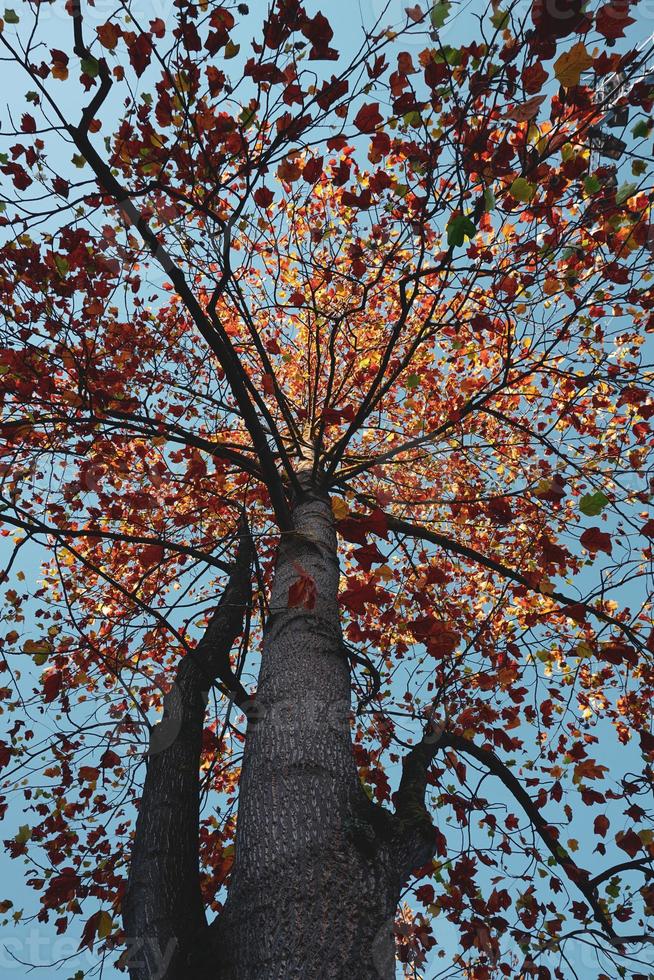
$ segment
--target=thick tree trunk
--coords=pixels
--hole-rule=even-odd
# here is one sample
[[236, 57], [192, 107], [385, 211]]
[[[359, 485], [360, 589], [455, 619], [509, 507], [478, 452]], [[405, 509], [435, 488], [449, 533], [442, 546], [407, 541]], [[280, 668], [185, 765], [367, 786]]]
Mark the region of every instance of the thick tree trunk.
[[[215, 960], [205, 966], [207, 980], [303, 980], [395, 977], [394, 960], [390, 931], [403, 877], [392, 838], [396, 819], [369, 802], [356, 772], [351, 742], [349, 665], [343, 647], [337, 600], [339, 577], [336, 534], [329, 499], [317, 493], [306, 495], [293, 509], [294, 530], [283, 537], [279, 551], [255, 707], [251, 708], [240, 788], [235, 863], [226, 907], [213, 929]], [[304, 572], [313, 576], [317, 591], [314, 608], [289, 608], [289, 590]]]
[[[200, 645], [180, 666], [176, 685], [167, 697], [163, 724], [154, 728], [149, 761], [123, 911], [131, 980], [388, 980], [396, 975], [392, 927], [401, 888], [411, 869], [427, 862], [433, 851], [433, 835], [424, 805], [427, 770], [436, 748], [434, 740], [427, 738], [406, 756], [395, 815], [370, 801], [361, 786], [352, 752], [349, 666], [342, 639], [337, 598], [339, 580], [336, 533], [329, 499], [317, 491], [306, 491], [293, 510], [293, 528], [281, 536], [256, 698], [250, 699], [232, 672], [228, 657], [250, 598], [249, 575], [251, 538], [242, 531], [239, 554], [223, 597]], [[198, 865], [198, 772], [207, 686], [219, 677], [249, 717], [240, 786], [235, 862], [225, 909], [208, 928], [200, 896]], [[298, 580], [309, 575], [315, 584], [315, 603], [289, 604], [289, 593]]]

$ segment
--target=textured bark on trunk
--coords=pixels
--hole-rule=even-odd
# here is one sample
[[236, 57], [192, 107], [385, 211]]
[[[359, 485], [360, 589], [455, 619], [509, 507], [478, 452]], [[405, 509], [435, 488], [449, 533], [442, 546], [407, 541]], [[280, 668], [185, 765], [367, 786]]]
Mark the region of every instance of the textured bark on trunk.
[[[275, 980], [395, 977], [390, 928], [399, 896], [402, 878], [392, 841], [393, 817], [369, 802], [359, 780], [352, 751], [350, 716], [350, 672], [342, 641], [337, 598], [339, 579], [336, 535], [329, 499], [315, 492], [302, 498], [293, 509], [293, 531], [283, 536], [279, 550], [254, 712], [248, 726], [240, 789], [235, 861], [227, 904], [213, 930], [216, 962], [204, 965], [210, 980]], [[289, 590], [304, 572], [312, 576], [318, 589], [314, 608], [288, 608]]]
[[[292, 508], [293, 529], [281, 534], [256, 696], [250, 700], [230, 670], [229, 651], [241, 628], [244, 609], [249, 600], [250, 537], [243, 535], [237, 563], [213, 620], [195, 653], [181, 664], [176, 686], [167, 698], [164, 723], [156, 729], [136, 831], [124, 917], [131, 980], [387, 980], [396, 977], [392, 926], [401, 889], [411, 870], [431, 859], [434, 835], [423, 803], [427, 769], [436, 748], [429, 738], [407, 755], [394, 815], [369, 800], [360, 782], [352, 749], [350, 668], [343, 644], [338, 605], [339, 570], [334, 522], [328, 496], [307, 490]], [[235, 861], [226, 905], [216, 921], [207, 927], [200, 896], [198, 869], [198, 774], [206, 689], [219, 677], [248, 715], [237, 823]], [[316, 585], [314, 606], [289, 606], [289, 592], [300, 577], [309, 575]]]

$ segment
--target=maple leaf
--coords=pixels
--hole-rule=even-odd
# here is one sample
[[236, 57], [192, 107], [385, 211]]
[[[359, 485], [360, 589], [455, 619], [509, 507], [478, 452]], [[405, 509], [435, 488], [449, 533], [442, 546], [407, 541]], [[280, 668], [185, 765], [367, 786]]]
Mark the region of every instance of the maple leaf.
[[614, 40], [625, 36], [625, 28], [636, 22], [629, 14], [630, 5], [629, 0], [611, 0], [613, 1], [600, 7], [595, 16], [595, 27], [608, 40]]
[[612, 553], [612, 543], [610, 533], [602, 532], [599, 527], [594, 526], [584, 531], [580, 537], [580, 542], [583, 547], [593, 554], [602, 551], [609, 555]]
[[592, 65], [593, 59], [582, 42], [578, 42], [568, 51], [562, 54], [554, 63], [555, 77], [565, 88], [579, 85], [581, 74]]
[[606, 836], [610, 823], [609, 818], [605, 815], [598, 815], [594, 821], [594, 832], [598, 835], [604, 837]]
[[267, 208], [271, 205], [274, 199], [274, 193], [269, 188], [261, 187], [254, 192], [254, 201], [262, 207]]
[[67, 80], [69, 73], [68, 65], [69, 63], [69, 58], [66, 53], [58, 49], [50, 49], [50, 55], [52, 59], [52, 73], [54, 77], [60, 80]]
[[630, 829], [625, 832], [621, 833], [616, 836], [616, 845], [624, 850], [633, 860], [641, 850], [643, 846], [641, 838], [632, 830]]
[[61, 671], [55, 669], [50, 671], [45, 674], [43, 679], [44, 701], [47, 703], [54, 701], [62, 688], [63, 678]]
[[532, 19], [539, 36], [546, 38], [562, 38], [579, 31], [590, 23], [583, 11], [585, 0], [568, 0], [564, 3], [552, 2], [552, 0], [533, 0], [531, 11]]
[[142, 33], [136, 39], [128, 48], [130, 61], [138, 78], [142, 75], [150, 63], [153, 49], [151, 39], [148, 34]]
[[54, 908], [66, 903], [74, 898], [81, 883], [80, 878], [73, 868], [63, 868], [58, 874], [51, 877], [46, 886], [44, 896], [44, 903], [47, 907]]
[[353, 551], [353, 555], [356, 559], [358, 564], [368, 573], [371, 569], [373, 563], [383, 563], [385, 560], [384, 556], [379, 550], [375, 543], [372, 543]]
[[370, 103], [362, 106], [354, 119], [354, 124], [361, 132], [368, 133], [374, 132], [382, 123], [383, 119], [379, 111], [379, 103]]
[[315, 580], [312, 575], [303, 568], [297, 561], [294, 566], [298, 576], [297, 580], [289, 587], [288, 596], [288, 608], [297, 608], [314, 609], [316, 604], [317, 596], [317, 588]]
[[545, 100], [547, 96], [535, 96], [523, 103], [515, 106], [509, 107], [505, 112], [505, 116], [518, 122], [525, 122], [536, 117], [540, 107]]
[[96, 28], [101, 45], [109, 50], [114, 50], [117, 46], [119, 40], [122, 35], [122, 31], [121, 26], [113, 22], [108, 22]]

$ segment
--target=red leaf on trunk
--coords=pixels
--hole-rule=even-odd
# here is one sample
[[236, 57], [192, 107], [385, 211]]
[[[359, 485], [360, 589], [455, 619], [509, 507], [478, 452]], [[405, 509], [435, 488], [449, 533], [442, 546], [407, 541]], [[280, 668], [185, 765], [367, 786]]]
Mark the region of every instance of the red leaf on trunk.
[[312, 575], [305, 570], [299, 563], [293, 563], [299, 577], [294, 584], [290, 586], [288, 594], [288, 608], [300, 608], [313, 609], [316, 603], [317, 591], [315, 580]]

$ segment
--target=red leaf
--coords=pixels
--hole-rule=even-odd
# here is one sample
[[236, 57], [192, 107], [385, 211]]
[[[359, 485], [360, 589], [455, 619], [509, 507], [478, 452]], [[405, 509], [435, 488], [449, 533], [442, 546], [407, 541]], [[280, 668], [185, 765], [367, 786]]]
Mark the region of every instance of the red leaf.
[[63, 678], [60, 670], [55, 670], [45, 675], [43, 680], [44, 694], [44, 701], [47, 703], [53, 702], [61, 690]]
[[95, 782], [99, 777], [99, 769], [95, 767], [84, 766], [79, 769], [79, 780], [85, 782]]
[[354, 612], [362, 613], [366, 603], [373, 603], [378, 604], [380, 592], [372, 583], [356, 581], [343, 592], [340, 597], [342, 603]]
[[288, 608], [299, 608], [313, 609], [316, 603], [317, 591], [315, 580], [312, 575], [305, 570], [299, 563], [294, 563], [297, 572], [299, 577], [294, 584], [290, 586], [288, 594]]
[[269, 188], [261, 187], [254, 192], [254, 201], [260, 206], [266, 208], [270, 206], [274, 199], [274, 193]]
[[320, 12], [310, 19], [308, 17], [302, 28], [302, 34], [313, 43], [309, 53], [310, 60], [336, 60], [338, 53], [333, 49], [328, 46], [333, 37], [333, 31], [329, 22], [325, 16]]
[[646, 731], [640, 732], [640, 747], [643, 753], [654, 756], [654, 734]]
[[119, 25], [111, 22], [108, 22], [96, 28], [99, 40], [102, 46], [110, 50], [115, 49], [119, 39], [122, 35], [122, 30]]
[[80, 884], [80, 880], [73, 868], [63, 868], [59, 875], [52, 877], [48, 883], [43, 897], [43, 901], [46, 907], [53, 908], [63, 904], [73, 899]]
[[379, 550], [376, 544], [372, 543], [354, 550], [353, 554], [361, 568], [368, 572], [370, 571], [373, 563], [383, 563], [385, 559], [383, 554]]
[[316, 182], [322, 174], [323, 170], [323, 157], [317, 157], [309, 160], [305, 165], [302, 171], [302, 176], [305, 181], [312, 184]]
[[610, 556], [612, 552], [612, 544], [610, 534], [601, 531], [598, 527], [594, 526], [584, 531], [580, 538], [581, 545], [587, 550], [592, 553], [596, 553], [602, 550]]
[[79, 949], [86, 947], [91, 951], [96, 937], [100, 919], [103, 912], [99, 911], [95, 913], [88, 919], [83, 928], [81, 941]]
[[596, 29], [608, 40], [613, 40], [625, 36], [625, 28], [636, 22], [629, 14], [629, 0], [614, 0], [599, 9], [596, 15]]
[[609, 819], [604, 815], [599, 815], [595, 818], [594, 825], [594, 829], [595, 833], [603, 837], [605, 837], [609, 827], [610, 823]]
[[601, 648], [600, 655], [603, 660], [616, 665], [620, 665], [625, 662], [629, 663], [632, 666], [637, 666], [639, 661], [636, 650], [631, 646], [618, 639], [614, 639]]
[[4, 741], [0, 741], [0, 769], [5, 768], [8, 764], [10, 760], [11, 756], [11, 751], [9, 746]]
[[164, 554], [164, 550], [163, 546], [154, 543], [153, 545], [149, 545], [144, 548], [141, 554], [141, 558], [144, 564], [150, 566], [158, 564], [162, 561]]
[[630, 829], [616, 840], [617, 845], [629, 855], [633, 860], [636, 856], [642, 848], [642, 842], [639, 836], [634, 831]]
[[532, 19], [540, 37], [548, 39], [563, 38], [581, 29], [589, 23], [588, 18], [582, 12], [585, 0], [568, 0], [564, 3], [554, 2], [550, 0], [534, 0], [532, 8]]
[[21, 122], [21, 129], [23, 133], [36, 133], [36, 121], [29, 113], [25, 113], [22, 117]]
[[154, 36], [160, 39], [164, 37], [165, 33], [165, 22], [160, 18], [156, 18], [150, 22], [150, 30]]
[[380, 124], [384, 121], [379, 111], [379, 103], [363, 105], [354, 120], [354, 124], [361, 132], [368, 133], [373, 133]]
[[103, 754], [100, 761], [101, 768], [113, 768], [121, 764], [121, 759], [113, 750], [107, 749]]
[[137, 77], [141, 76], [149, 64], [151, 59], [152, 51], [152, 42], [149, 34], [140, 34], [134, 43], [129, 46], [129, 58]]

